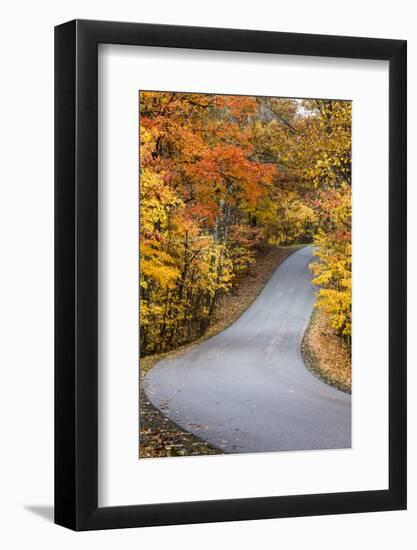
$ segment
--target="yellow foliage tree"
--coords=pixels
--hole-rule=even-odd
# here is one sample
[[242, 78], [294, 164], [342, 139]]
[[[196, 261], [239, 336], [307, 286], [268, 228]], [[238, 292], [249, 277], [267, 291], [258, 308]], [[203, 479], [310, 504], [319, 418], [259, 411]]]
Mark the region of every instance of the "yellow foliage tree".
[[338, 334], [344, 336], [350, 342], [352, 331], [351, 295], [352, 290], [351, 227], [351, 199], [350, 188], [345, 184], [339, 189], [326, 194], [326, 198], [321, 208], [324, 214], [324, 229], [320, 229], [315, 241], [316, 246], [315, 253], [319, 261], [315, 262], [310, 266], [314, 276], [313, 283], [319, 286], [317, 305], [329, 315], [331, 324]]

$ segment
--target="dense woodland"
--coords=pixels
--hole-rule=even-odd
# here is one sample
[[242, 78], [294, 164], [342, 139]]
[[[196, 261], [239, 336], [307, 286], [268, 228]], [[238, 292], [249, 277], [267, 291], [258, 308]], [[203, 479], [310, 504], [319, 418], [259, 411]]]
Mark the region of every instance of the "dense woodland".
[[335, 332], [343, 339], [350, 343], [351, 329], [351, 103], [346, 101], [307, 100], [160, 92], [141, 92], [140, 97], [140, 343], [142, 356], [173, 349], [202, 335], [215, 318], [218, 305], [225, 293], [232, 292], [257, 257], [269, 247], [315, 242], [317, 259], [311, 267], [318, 288], [317, 306], [325, 311]]

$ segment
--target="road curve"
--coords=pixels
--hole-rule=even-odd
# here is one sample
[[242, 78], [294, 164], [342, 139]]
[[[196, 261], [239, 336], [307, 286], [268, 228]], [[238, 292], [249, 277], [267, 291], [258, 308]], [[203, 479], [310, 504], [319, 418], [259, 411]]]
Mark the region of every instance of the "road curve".
[[278, 267], [258, 297], [239, 319], [224, 331], [191, 349], [180, 357], [165, 360], [156, 364], [145, 377], [144, 388], [150, 402], [181, 427], [228, 453], [308, 450], [349, 448], [351, 444], [351, 397], [319, 380], [305, 367], [301, 354], [301, 341], [311, 315], [315, 298], [308, 266], [312, 258], [312, 249], [309, 245], [291, 255]]

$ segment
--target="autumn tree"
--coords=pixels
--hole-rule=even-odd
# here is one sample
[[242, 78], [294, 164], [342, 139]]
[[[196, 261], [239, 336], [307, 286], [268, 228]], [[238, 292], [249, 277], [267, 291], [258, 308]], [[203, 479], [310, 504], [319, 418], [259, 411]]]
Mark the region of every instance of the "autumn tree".
[[316, 101], [305, 102], [312, 110], [312, 114], [305, 121], [310, 163], [304, 163], [304, 177], [312, 182], [317, 196], [313, 202], [320, 224], [315, 238], [317, 262], [312, 263], [311, 269], [315, 277], [312, 281], [319, 287], [317, 305], [329, 315], [331, 326], [350, 343], [351, 333], [351, 276], [352, 254], [351, 239], [351, 103], [346, 101]]
[[217, 303], [222, 294], [229, 291], [235, 281], [253, 261], [257, 244], [264, 236], [256, 225], [257, 207], [277, 172], [273, 164], [258, 161], [253, 158], [252, 131], [252, 119], [258, 107], [255, 99], [230, 96], [204, 96], [196, 94], [158, 93], [143, 92], [140, 97], [141, 236], [141, 349], [143, 354], [172, 348], [201, 335], [215, 315]]

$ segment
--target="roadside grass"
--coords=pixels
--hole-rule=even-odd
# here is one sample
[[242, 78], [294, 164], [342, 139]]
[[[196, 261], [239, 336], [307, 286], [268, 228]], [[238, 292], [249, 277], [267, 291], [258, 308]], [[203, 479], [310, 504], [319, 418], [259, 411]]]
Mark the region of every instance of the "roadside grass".
[[346, 393], [351, 393], [352, 385], [351, 354], [349, 347], [337, 336], [329, 324], [326, 314], [320, 310], [315, 309], [310, 319], [309, 325], [304, 335], [301, 348], [304, 361], [307, 367], [318, 377], [325, 382]]
[[169, 352], [145, 357], [140, 359], [140, 449], [139, 454], [140, 458], [223, 454], [223, 452], [184, 430], [167, 418], [156, 408], [149, 401], [143, 389], [143, 379], [147, 372], [159, 361], [166, 358], [179, 357], [201, 343], [224, 330], [238, 319], [248, 308], [258, 296], [277, 267], [289, 256], [304, 246], [300, 244], [291, 246], [270, 248], [258, 257], [256, 262], [245, 276], [241, 279], [237, 288], [231, 293], [224, 297], [217, 310], [216, 320], [198, 340]]

